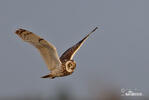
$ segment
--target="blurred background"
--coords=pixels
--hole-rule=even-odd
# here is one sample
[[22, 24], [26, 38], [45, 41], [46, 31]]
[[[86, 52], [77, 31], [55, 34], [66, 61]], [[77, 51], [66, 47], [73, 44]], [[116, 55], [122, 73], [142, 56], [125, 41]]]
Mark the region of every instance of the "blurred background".
[[[149, 16], [148, 7], [149, 1], [147, 0], [0, 0], [0, 72], [0, 100], [36, 100], [77, 100], [81, 99], [96, 100], [148, 100], [149, 92], [149, 52], [148, 54], [149, 48]], [[67, 49], [81, 39], [96, 26], [100, 27], [95, 33], [91, 35], [75, 56], [74, 59], [77, 63], [77, 67], [74, 73], [70, 76], [52, 79], [41, 79], [40, 77], [48, 73], [49, 72], [39, 53], [35, 48], [28, 44], [23, 42], [14, 33], [17, 28], [23, 28], [31, 31], [44, 38], [54, 44], [58, 50], [59, 56]], [[136, 89], [141, 92], [144, 96], [132, 96], [134, 97], [121, 96], [121, 89]]]

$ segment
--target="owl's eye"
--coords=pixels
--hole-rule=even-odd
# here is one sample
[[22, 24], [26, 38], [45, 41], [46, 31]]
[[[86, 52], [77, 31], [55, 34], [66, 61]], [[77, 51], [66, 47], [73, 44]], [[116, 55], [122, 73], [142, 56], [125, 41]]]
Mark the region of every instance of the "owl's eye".
[[71, 63], [69, 63], [68, 66], [69, 67], [73, 66], [73, 64]]

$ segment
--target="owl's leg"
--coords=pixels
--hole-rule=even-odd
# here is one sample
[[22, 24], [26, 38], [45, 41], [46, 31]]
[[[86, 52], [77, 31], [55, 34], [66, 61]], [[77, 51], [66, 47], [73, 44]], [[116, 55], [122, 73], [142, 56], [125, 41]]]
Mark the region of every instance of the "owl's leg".
[[49, 78], [53, 79], [56, 78], [52, 75], [50, 74], [48, 75], [43, 76], [40, 78]]

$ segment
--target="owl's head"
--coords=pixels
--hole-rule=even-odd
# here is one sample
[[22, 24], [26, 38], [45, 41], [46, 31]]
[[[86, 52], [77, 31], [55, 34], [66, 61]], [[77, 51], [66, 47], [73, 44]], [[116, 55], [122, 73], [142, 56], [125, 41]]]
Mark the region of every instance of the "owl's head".
[[73, 72], [76, 67], [76, 65], [75, 61], [71, 60], [67, 60], [69, 61], [66, 61], [65, 65], [66, 69], [66, 71], [70, 73]]

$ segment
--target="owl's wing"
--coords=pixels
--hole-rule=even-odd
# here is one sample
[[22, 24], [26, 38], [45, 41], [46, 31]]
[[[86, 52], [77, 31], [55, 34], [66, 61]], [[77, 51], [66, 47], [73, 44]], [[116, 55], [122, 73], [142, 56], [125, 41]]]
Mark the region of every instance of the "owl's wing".
[[65, 61], [66, 60], [72, 60], [75, 54], [79, 49], [85, 41], [89, 36], [89, 35], [95, 31], [95, 30], [99, 28], [97, 27], [88, 34], [81, 40], [77, 43], [64, 52], [60, 58], [61, 62]]
[[51, 70], [55, 69], [55, 68], [60, 66], [61, 64], [61, 63], [58, 56], [56, 48], [50, 43], [49, 43], [45, 40], [42, 38], [41, 38], [35, 34], [26, 30], [22, 29], [17, 29], [15, 33], [23, 40], [26, 42], [30, 43], [32, 45], [37, 48], [44, 60], [49, 70]]

